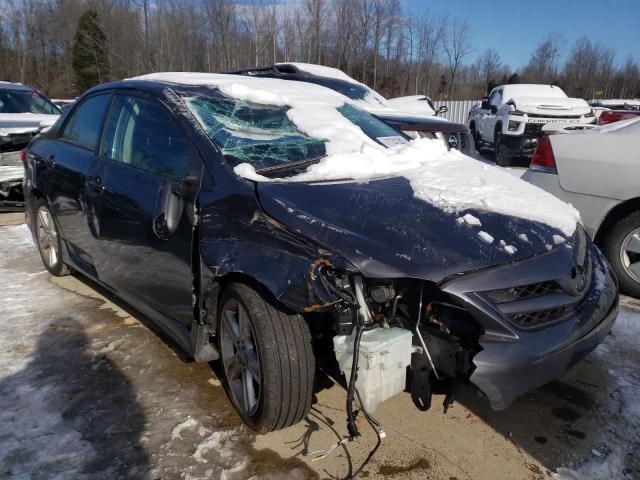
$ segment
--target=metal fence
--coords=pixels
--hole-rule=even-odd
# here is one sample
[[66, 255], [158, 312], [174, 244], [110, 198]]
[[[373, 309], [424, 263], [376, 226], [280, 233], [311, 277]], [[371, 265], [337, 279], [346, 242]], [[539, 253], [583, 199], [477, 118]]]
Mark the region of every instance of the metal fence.
[[472, 106], [482, 101], [480, 100], [462, 100], [458, 101], [446, 101], [434, 102], [437, 107], [444, 105], [448, 107], [448, 112], [441, 115], [441, 117], [454, 122], [466, 124], [468, 117], [468, 113]]

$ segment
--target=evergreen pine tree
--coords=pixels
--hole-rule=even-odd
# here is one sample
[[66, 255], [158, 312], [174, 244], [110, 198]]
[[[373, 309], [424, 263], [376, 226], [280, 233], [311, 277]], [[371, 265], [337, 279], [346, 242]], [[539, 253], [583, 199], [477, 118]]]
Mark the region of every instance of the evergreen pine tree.
[[99, 24], [97, 11], [92, 10], [88, 10], [80, 16], [74, 39], [72, 53], [72, 65], [75, 75], [77, 92], [81, 93], [85, 90], [97, 84], [107, 81], [109, 76], [109, 70], [107, 42], [106, 36]]

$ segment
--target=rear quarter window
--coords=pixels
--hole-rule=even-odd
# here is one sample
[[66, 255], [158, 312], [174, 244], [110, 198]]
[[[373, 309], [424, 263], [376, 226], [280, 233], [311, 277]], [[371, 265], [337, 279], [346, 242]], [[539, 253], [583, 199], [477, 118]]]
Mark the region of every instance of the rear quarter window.
[[90, 97], [83, 101], [72, 113], [65, 125], [61, 137], [62, 139], [86, 148], [95, 149], [99, 139], [103, 122], [109, 103], [111, 96], [110, 94], [103, 94]]

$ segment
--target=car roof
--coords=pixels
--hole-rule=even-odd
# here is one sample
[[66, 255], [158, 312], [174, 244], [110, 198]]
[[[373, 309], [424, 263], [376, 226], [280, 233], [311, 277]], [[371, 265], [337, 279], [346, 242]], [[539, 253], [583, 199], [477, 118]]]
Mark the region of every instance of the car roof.
[[36, 89], [26, 85], [19, 83], [10, 82], [6, 81], [0, 81], [0, 89], [4, 90], [27, 91], [37, 91]]

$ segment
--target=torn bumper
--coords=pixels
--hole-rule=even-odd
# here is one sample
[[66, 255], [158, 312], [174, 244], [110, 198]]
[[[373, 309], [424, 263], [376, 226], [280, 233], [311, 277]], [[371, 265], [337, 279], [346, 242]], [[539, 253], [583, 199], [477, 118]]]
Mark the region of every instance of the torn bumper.
[[600, 257], [594, 264], [592, 284], [588, 293], [573, 317], [551, 327], [535, 331], [518, 332], [518, 341], [479, 341], [482, 349], [473, 360], [477, 368], [470, 377], [470, 381], [486, 394], [493, 409], [498, 410], [505, 409], [520, 396], [561, 376], [571, 367], [582, 359], [604, 340], [610, 331], [617, 316], [619, 300], [616, 283], [605, 260]]
[[474, 360], [477, 367], [470, 380], [486, 394], [493, 409], [498, 410], [506, 409], [520, 396], [557, 378], [582, 359], [604, 340], [610, 331], [618, 313], [618, 304], [616, 299], [615, 304], [595, 327], [576, 341], [556, 351], [533, 358], [523, 355], [510, 355], [508, 364], [500, 361], [496, 364], [496, 359], [500, 359], [505, 345], [480, 343], [484, 350], [478, 354]]

